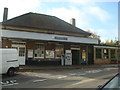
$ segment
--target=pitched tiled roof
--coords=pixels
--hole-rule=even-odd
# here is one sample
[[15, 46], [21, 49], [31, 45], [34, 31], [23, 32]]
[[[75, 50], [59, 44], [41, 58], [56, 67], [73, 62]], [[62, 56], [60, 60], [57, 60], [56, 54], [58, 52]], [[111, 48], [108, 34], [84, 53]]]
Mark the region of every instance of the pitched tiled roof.
[[33, 13], [29, 12], [31, 13], [27, 13], [22, 15], [8, 20], [4, 22], [2, 22], [2, 25], [5, 26], [11, 26], [20, 27], [33, 28], [45, 30], [55, 31], [60, 32], [64, 32], [73, 33], [82, 34], [86, 36], [89, 36], [90, 34], [90, 33], [83, 31], [83, 30], [76, 27], [58, 18], [54, 16], [52, 16], [41, 14]]

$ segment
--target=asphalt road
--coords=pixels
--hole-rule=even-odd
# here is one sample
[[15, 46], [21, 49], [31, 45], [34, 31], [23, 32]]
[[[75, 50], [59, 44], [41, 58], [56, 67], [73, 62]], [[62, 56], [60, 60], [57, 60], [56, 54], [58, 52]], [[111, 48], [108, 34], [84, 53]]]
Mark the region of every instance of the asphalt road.
[[3, 89], [4, 90], [4, 88], [97, 88], [97, 86], [102, 85], [115, 75], [118, 71], [118, 68], [116, 67], [104, 67], [100, 68], [102, 67], [98, 68], [91, 68], [75, 69], [58, 70], [46, 71], [29, 72], [18, 72], [15, 76], [11, 77], [6, 77], [8, 76], [3, 75], [1, 84]]

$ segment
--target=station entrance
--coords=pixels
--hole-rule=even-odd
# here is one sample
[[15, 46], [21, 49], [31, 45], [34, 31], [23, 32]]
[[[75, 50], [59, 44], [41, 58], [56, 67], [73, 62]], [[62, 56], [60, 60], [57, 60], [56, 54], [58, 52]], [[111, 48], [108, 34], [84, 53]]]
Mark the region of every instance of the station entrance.
[[72, 50], [72, 65], [79, 65], [80, 63], [81, 57], [80, 50]]

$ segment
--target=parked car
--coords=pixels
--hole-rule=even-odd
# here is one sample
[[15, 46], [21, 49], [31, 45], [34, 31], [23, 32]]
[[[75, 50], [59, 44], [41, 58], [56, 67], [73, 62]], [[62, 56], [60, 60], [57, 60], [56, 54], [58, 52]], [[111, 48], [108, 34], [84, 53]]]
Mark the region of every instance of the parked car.
[[120, 73], [117, 74], [111, 79], [106, 83], [104, 85], [100, 86], [98, 86], [98, 90], [108, 90], [108, 89], [112, 90], [112, 89], [116, 90], [120, 90]]
[[18, 55], [17, 49], [2, 49], [4, 48], [0, 49], [0, 65], [1, 63], [0, 68], [0, 74], [6, 74], [10, 76], [13, 76], [15, 72], [15, 71], [19, 69]]

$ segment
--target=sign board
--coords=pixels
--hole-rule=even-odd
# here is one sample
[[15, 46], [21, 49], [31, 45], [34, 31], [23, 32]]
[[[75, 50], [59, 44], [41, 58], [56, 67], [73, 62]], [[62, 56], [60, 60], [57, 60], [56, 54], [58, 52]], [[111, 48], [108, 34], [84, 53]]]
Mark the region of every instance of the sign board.
[[86, 64], [87, 56], [86, 55], [86, 51], [84, 49], [82, 52], [82, 63]]
[[54, 39], [63, 40], [68, 40], [68, 38], [66, 37], [56, 37], [58, 36], [54, 37]]
[[82, 59], [86, 59], [86, 53], [84, 52], [82, 52]]

